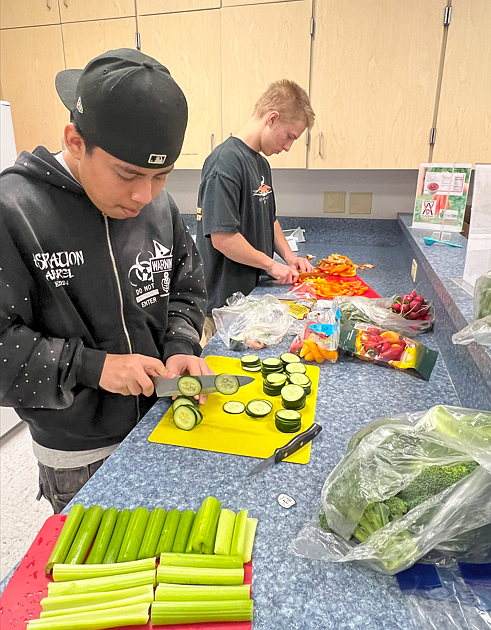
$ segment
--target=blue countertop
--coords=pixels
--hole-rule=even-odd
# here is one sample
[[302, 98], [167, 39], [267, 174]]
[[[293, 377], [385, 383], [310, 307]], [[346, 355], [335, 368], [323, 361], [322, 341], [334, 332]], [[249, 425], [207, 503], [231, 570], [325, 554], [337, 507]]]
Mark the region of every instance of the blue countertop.
[[[152, 443], [147, 439], [170, 404], [164, 398], [156, 404], [75, 498], [77, 504], [134, 509], [138, 506], [186, 509], [196, 509], [207, 495], [217, 496], [224, 507], [237, 511], [246, 508], [259, 520], [253, 562], [254, 630], [366, 629], [409, 630], [413, 627], [395, 578], [380, 574], [366, 567], [313, 561], [293, 556], [287, 552], [288, 545], [319, 506], [321, 489], [328, 474], [343, 456], [351, 435], [362, 426], [386, 415], [426, 409], [437, 404], [461, 405], [443, 360], [440, 354], [428, 383], [401, 371], [392, 370], [342, 355], [336, 364], [322, 364], [316, 408], [316, 421], [323, 426], [323, 431], [313, 444], [308, 465], [282, 463], [250, 479], [245, 476], [261, 460]], [[361, 271], [360, 276], [383, 296], [409, 291], [413, 287], [407, 262], [400, 253], [407, 240], [396, 221], [373, 221], [305, 219], [283, 221], [283, 227], [306, 227], [306, 243], [299, 245], [299, 255], [310, 254], [323, 257], [335, 252], [349, 256], [357, 263], [373, 263], [376, 269]], [[216, 334], [204, 350], [204, 355], [241, 356], [228, 350]], [[293, 337], [288, 336], [279, 345], [259, 352], [262, 357], [277, 356], [288, 349]], [[298, 503], [288, 510], [278, 505], [277, 496], [285, 492]], [[274, 285], [257, 287], [256, 292], [282, 293], [286, 288]], [[430, 347], [439, 349], [433, 332], [419, 338]]]

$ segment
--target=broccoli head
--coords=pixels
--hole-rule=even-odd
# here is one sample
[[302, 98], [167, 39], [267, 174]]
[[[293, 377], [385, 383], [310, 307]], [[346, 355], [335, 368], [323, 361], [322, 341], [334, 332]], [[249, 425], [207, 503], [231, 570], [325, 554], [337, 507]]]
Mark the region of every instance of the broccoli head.
[[358, 524], [353, 533], [353, 536], [361, 542], [363, 542], [373, 533], [386, 525], [389, 521], [389, 508], [382, 502], [377, 502], [368, 505], [364, 512]]
[[408, 510], [408, 507], [405, 501], [396, 496], [394, 496], [384, 501], [385, 505], [389, 508], [389, 519], [391, 522], [400, 518], [406, 514]]
[[330, 532], [331, 530], [328, 524], [326, 516], [324, 510], [321, 508], [319, 512], [319, 523], [322, 529], [326, 531]]
[[407, 504], [408, 511], [425, 501], [438, 494], [474, 471], [480, 465], [474, 461], [450, 465], [440, 465], [430, 466], [426, 468], [403, 490], [399, 492], [396, 496]]

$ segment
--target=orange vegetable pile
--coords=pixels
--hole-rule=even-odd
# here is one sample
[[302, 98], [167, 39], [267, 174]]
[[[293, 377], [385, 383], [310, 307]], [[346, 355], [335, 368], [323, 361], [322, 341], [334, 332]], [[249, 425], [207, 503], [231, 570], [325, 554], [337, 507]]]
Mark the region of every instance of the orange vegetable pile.
[[318, 363], [323, 363], [325, 359], [332, 362], [336, 361], [338, 357], [338, 354], [336, 350], [326, 350], [315, 343], [315, 335], [311, 334], [308, 338], [303, 340], [302, 347], [300, 351], [300, 357], [303, 358], [307, 361], [315, 361]]
[[318, 269], [326, 274], [331, 275], [347, 277], [356, 275], [358, 269], [373, 268], [373, 265], [367, 264], [361, 265], [357, 265], [351, 261], [348, 257], [337, 254], [332, 254], [327, 258], [321, 259], [318, 263]]
[[297, 284], [302, 284], [308, 287], [312, 290], [316, 297], [327, 299], [332, 299], [337, 296], [345, 295], [354, 296], [360, 296], [368, 290], [368, 287], [359, 280], [354, 281], [336, 280], [329, 280], [323, 277], [310, 277], [303, 280]]

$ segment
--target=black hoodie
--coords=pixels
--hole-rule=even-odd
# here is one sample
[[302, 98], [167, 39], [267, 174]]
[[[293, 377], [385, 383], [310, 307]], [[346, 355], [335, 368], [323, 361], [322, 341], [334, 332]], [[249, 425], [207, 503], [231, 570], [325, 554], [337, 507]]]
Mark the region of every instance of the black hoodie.
[[122, 220], [112, 219], [102, 214], [89, 199], [83, 189], [45, 148], [39, 147], [31, 154], [23, 151], [14, 165], [1, 174], [0, 239], [0, 405], [14, 407], [20, 417], [28, 423], [34, 441], [45, 447], [67, 451], [89, 450], [120, 443], [156, 399], [112, 394], [98, 387], [106, 353], [119, 354], [137, 353], [165, 360], [173, 354], [200, 355], [199, 343], [206, 307], [206, 295], [201, 259], [174, 202], [165, 190], [136, 217]]

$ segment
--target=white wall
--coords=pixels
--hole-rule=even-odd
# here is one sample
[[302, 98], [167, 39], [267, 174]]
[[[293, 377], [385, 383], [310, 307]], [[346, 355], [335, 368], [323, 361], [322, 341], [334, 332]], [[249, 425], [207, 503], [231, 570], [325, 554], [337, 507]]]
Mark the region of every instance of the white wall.
[[[277, 205], [278, 216], [318, 216], [368, 219], [372, 218], [395, 219], [399, 212], [413, 213], [418, 170], [333, 170], [313, 171], [301, 169], [275, 169], [273, 173], [273, 184]], [[182, 213], [191, 214], [196, 213], [197, 196], [200, 180], [200, 170], [174, 170], [167, 181], [166, 188], [175, 199]], [[346, 214], [323, 214], [324, 191], [367, 192], [372, 194], [372, 213], [368, 215], [350, 215], [346, 207]], [[348, 206], [349, 195], [347, 193], [346, 204]]]

